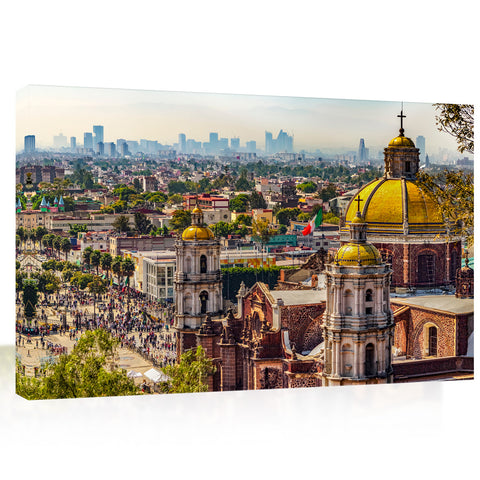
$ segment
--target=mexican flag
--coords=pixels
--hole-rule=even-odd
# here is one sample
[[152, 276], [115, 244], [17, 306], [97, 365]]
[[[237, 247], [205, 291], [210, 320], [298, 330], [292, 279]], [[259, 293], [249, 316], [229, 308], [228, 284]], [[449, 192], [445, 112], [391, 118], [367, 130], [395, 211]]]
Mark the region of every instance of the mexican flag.
[[304, 236], [311, 234], [314, 230], [316, 228], [322, 224], [323, 216], [323, 211], [321, 207], [317, 214], [309, 223], [303, 230], [302, 232]]

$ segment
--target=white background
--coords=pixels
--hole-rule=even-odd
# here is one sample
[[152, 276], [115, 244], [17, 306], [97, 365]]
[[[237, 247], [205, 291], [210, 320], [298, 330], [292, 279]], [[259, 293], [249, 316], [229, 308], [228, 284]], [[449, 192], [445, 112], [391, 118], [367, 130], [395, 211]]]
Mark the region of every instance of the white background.
[[[14, 154], [15, 91], [28, 84], [134, 88], [409, 101], [478, 103], [478, 24], [471, 23], [476, 13], [474, 1], [333, 2], [307, 1], [207, 1], [144, 2], [56, 1], [12, 2], [2, 11], [0, 34], [2, 49], [1, 127], [3, 232], [2, 312], [0, 319], [0, 345], [13, 344], [14, 307]], [[178, 396], [67, 401], [28, 402], [13, 396], [13, 362], [10, 350], [1, 357], [0, 449], [5, 478], [48, 478], [59, 475], [77, 478], [188, 477], [280, 478], [347, 477], [374, 478], [475, 477], [478, 436], [478, 388], [475, 382], [428, 383], [379, 387]]]

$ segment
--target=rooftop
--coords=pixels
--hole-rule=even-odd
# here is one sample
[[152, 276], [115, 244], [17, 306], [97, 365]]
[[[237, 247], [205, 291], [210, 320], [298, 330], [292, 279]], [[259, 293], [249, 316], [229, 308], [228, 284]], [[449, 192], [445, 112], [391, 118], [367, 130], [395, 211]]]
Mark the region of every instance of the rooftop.
[[326, 301], [326, 290], [325, 289], [321, 290], [270, 290], [270, 294], [276, 302], [281, 298], [286, 306], [299, 305], [316, 304], [321, 303]]
[[430, 295], [426, 296], [423, 296], [403, 298], [391, 298], [392, 303], [425, 308], [456, 314], [466, 314], [473, 313], [474, 307], [474, 299], [462, 299], [458, 298], [453, 295]]

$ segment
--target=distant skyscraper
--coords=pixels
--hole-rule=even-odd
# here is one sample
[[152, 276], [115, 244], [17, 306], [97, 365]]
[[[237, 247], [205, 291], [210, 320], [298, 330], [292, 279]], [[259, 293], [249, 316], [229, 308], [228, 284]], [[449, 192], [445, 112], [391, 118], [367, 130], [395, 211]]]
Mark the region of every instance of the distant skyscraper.
[[76, 148], [76, 137], [70, 137], [70, 148], [73, 150], [77, 149]]
[[[120, 146], [119, 152], [120, 152], [122, 156], [125, 156], [130, 154], [129, 149], [128, 151], [128, 146], [127, 142], [123, 142]], [[117, 148], [118, 150], [118, 147]]]
[[93, 128], [93, 132], [95, 137], [94, 139], [94, 143], [95, 145], [101, 142], [103, 143], [104, 141], [104, 127], [100, 125], [94, 125]]
[[246, 149], [248, 153], [256, 153], [256, 141], [250, 141], [246, 142]]
[[33, 135], [28, 135], [24, 137], [24, 147], [25, 153], [31, 153], [35, 152], [35, 136]]
[[92, 133], [88, 132], [85, 132], [84, 135], [84, 148], [87, 149], [93, 149], [93, 137]]
[[105, 155], [113, 157], [116, 156], [116, 146], [114, 142], [106, 142], [108, 143], [104, 143], [104, 151]]
[[359, 144], [358, 152], [357, 157], [357, 164], [362, 164], [366, 162], [367, 160], [367, 154], [365, 146], [365, 143], [363, 138], [361, 138]]
[[126, 142], [126, 140], [122, 138], [116, 140], [116, 147], [119, 152], [121, 151], [122, 144]]
[[425, 158], [425, 167], [429, 167], [430, 163], [428, 155], [426, 155]]
[[238, 138], [231, 138], [230, 141], [230, 146], [231, 150], [236, 151], [238, 151], [240, 147], [240, 139]]
[[265, 131], [265, 153], [274, 153], [273, 144], [273, 136], [271, 132], [269, 132]]
[[56, 136], [55, 135], [53, 139], [54, 147], [57, 148], [63, 148], [67, 146], [67, 137], [60, 133], [60, 134]]
[[420, 151], [420, 156], [419, 156], [421, 164], [425, 164], [426, 159], [425, 154], [426, 156], [425, 145], [425, 137], [423, 136], [417, 136], [416, 141], [416, 146]]
[[179, 151], [183, 153], [186, 153], [186, 135], [182, 133], [181, 132], [178, 136]]

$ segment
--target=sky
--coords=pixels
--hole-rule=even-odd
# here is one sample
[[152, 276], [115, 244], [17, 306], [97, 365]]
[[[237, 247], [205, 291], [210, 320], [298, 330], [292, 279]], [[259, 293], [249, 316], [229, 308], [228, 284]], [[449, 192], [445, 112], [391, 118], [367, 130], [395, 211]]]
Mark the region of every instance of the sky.
[[[241, 147], [249, 140], [256, 140], [257, 148], [264, 149], [265, 130], [271, 132], [275, 139], [281, 129], [294, 136], [294, 149], [312, 151], [316, 149], [341, 152], [358, 149], [360, 137], [365, 139], [365, 145], [374, 153], [381, 151], [398, 132], [401, 102], [251, 95], [176, 92], [124, 89], [42, 86], [31, 85], [17, 91], [16, 149], [24, 149], [24, 135], [35, 135], [37, 148], [53, 147], [53, 136], [61, 133], [69, 139], [72, 135], [77, 138], [77, 145], [83, 145], [83, 132], [92, 132], [94, 125], [104, 125], [104, 142], [115, 142], [119, 138], [130, 140], [156, 140], [162, 144], [171, 145], [178, 141], [178, 133], [185, 133], [187, 137], [203, 142], [208, 141], [209, 132], [217, 132], [221, 138], [239, 137]], [[455, 141], [448, 135], [437, 130], [435, 123], [435, 109], [431, 103], [403, 102], [405, 135], [415, 140], [418, 135], [425, 136], [427, 154], [437, 154], [440, 149], [456, 150]]]

